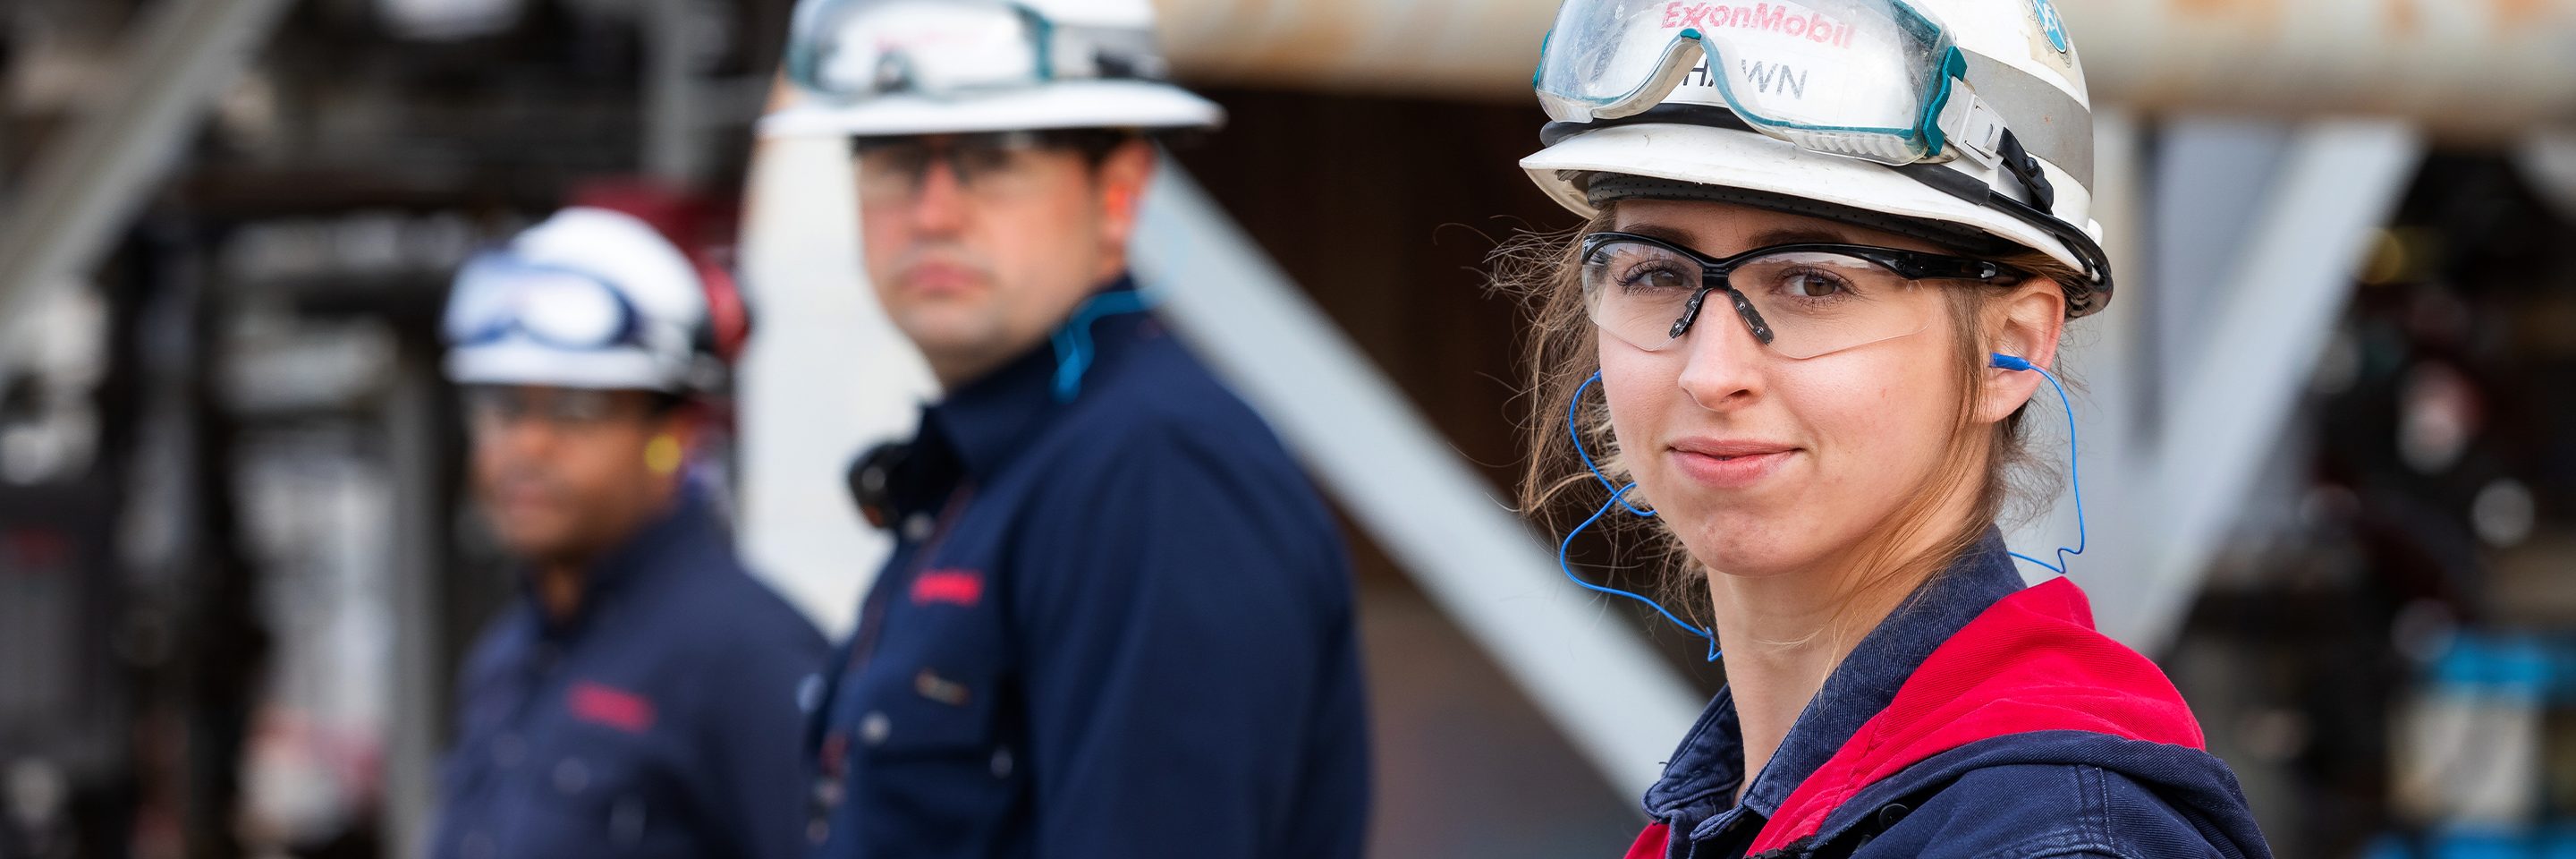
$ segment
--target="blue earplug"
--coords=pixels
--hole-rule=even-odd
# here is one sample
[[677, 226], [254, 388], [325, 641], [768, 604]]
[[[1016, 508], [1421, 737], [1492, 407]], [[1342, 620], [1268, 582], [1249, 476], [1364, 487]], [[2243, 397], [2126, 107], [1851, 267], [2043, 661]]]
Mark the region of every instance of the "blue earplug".
[[2069, 557], [2083, 554], [2088, 541], [2082, 494], [2076, 425], [2070, 398], [2060, 380], [2050, 372], [2031, 363], [2022, 357], [1998, 353], [1990, 353], [1990, 366], [2009, 371], [2038, 372], [2056, 390], [2066, 414], [2069, 436], [2069, 455], [2070, 477], [2078, 522], [2078, 542], [2074, 548], [2060, 547], [2057, 551], [2057, 563], [2053, 564], [2016, 552], [2010, 553], [2012, 557], [2034, 564], [2061, 575], [2066, 573]]

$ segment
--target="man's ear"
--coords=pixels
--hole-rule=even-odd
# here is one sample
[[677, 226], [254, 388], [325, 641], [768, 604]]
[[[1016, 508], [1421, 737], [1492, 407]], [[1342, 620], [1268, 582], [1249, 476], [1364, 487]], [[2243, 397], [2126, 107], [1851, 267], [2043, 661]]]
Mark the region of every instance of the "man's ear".
[[[2053, 368], [2055, 355], [2065, 322], [2065, 299], [2061, 287], [2053, 280], [2035, 279], [2014, 289], [2010, 294], [1992, 301], [1980, 312], [1988, 339], [1984, 351], [2022, 358], [2034, 367]], [[2035, 372], [1987, 367], [1987, 381], [1976, 409], [1979, 422], [1990, 424], [2002, 421], [2027, 402], [2045, 381]]]
[[1122, 142], [1103, 157], [1097, 171], [1103, 243], [1123, 251], [1135, 232], [1143, 196], [1157, 168], [1158, 151], [1150, 141], [1140, 137]]

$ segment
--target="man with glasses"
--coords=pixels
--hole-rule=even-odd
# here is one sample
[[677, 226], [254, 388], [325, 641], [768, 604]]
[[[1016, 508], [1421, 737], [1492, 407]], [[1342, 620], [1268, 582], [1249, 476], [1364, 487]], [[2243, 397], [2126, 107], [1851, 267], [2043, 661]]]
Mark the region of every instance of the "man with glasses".
[[1007, 3], [966, 0], [809, 0], [799, 9], [787, 61], [798, 100], [763, 122], [767, 135], [830, 135], [851, 141], [866, 271], [889, 318], [921, 352], [946, 393], [923, 412], [916, 437], [862, 457], [849, 476], [867, 518], [893, 532], [897, 547], [862, 603], [858, 629], [833, 666], [808, 741], [814, 770], [808, 836], [827, 857], [1354, 857], [1361, 851], [1367, 796], [1366, 732], [1347, 564], [1328, 511], [1270, 430], [1172, 337], [1126, 269], [1139, 200], [1157, 165], [1156, 135], [1215, 127], [1218, 107], [1163, 81], [1146, 0]]
[[782, 857], [801, 851], [798, 694], [830, 648], [805, 618], [739, 566], [719, 516], [685, 468], [697, 424], [687, 394], [713, 367], [705, 352], [707, 303], [697, 271], [680, 251], [639, 218], [577, 206], [561, 212], [460, 272], [446, 313], [447, 375], [465, 388], [475, 490], [499, 544], [522, 566], [522, 593], [486, 630], [460, 672], [455, 745], [442, 769], [442, 804], [430, 851], [441, 859], [554, 856]]

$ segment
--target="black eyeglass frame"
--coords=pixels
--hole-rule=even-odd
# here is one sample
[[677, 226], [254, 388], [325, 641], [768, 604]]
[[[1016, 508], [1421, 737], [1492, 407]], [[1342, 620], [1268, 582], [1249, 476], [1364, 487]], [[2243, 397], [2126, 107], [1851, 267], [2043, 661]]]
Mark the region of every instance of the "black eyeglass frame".
[[1756, 248], [1720, 259], [1659, 238], [1629, 232], [1599, 231], [1580, 237], [1578, 263], [1584, 266], [1601, 247], [1615, 242], [1641, 244], [1668, 251], [1697, 263], [1702, 269], [1701, 286], [1694, 291], [1669, 331], [1669, 338], [1678, 339], [1687, 334], [1698, 318], [1706, 295], [1712, 291], [1725, 291], [1737, 313], [1760, 344], [1769, 346], [1776, 336], [1746, 296], [1730, 284], [1728, 276], [1751, 260], [1780, 254], [1804, 252], [1831, 253], [1860, 259], [1884, 268], [1908, 280], [1964, 280], [1990, 284], [2015, 284], [2031, 275], [2024, 270], [1995, 261], [1874, 246], [1833, 243], [1793, 243]]

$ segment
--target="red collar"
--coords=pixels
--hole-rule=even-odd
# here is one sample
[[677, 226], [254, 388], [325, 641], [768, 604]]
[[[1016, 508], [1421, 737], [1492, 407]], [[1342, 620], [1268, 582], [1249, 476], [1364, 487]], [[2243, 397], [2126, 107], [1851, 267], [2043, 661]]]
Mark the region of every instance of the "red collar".
[[1890, 705], [1872, 718], [1822, 766], [1801, 783], [1757, 837], [1751, 853], [1771, 851], [1817, 833], [1831, 813], [1863, 789], [1933, 755], [1985, 739], [2034, 731], [2075, 730], [2200, 749], [2206, 747], [2199, 725], [2173, 685], [2153, 662], [2096, 631], [2086, 595], [2068, 579], [2058, 578], [2013, 594], [1993, 605], [1935, 650], [1903, 685]]

